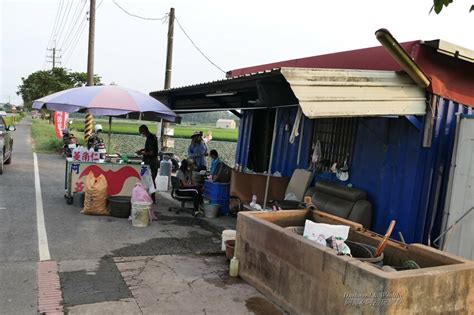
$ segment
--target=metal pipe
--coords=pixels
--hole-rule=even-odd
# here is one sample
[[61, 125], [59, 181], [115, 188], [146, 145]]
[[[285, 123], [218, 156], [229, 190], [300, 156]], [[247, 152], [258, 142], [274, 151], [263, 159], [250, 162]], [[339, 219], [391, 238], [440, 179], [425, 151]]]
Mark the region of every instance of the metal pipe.
[[272, 164], [274, 147], [275, 139], [276, 139], [277, 127], [278, 116], [279, 108], [276, 109], [274, 124], [272, 140], [269, 165], [267, 172], [267, 178], [265, 192], [264, 198], [263, 209], [267, 208], [265, 207], [267, 202], [269, 185], [271, 173]]
[[430, 79], [416, 63], [412, 59], [395, 38], [391, 35], [389, 31], [385, 29], [379, 29], [374, 33], [377, 39], [388, 52], [397, 62], [402, 68], [420, 87], [425, 88], [431, 84]]

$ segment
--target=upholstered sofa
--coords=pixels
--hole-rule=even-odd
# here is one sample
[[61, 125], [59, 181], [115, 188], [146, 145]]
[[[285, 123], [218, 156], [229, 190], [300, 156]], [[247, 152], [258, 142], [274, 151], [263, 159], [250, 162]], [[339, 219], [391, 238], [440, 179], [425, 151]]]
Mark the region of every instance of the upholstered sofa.
[[359, 189], [340, 185], [326, 181], [318, 181], [313, 188], [312, 186], [306, 191], [305, 196], [310, 196], [314, 205], [320, 210], [361, 224], [367, 229], [371, 229], [372, 215], [372, 205], [367, 199], [367, 193]]

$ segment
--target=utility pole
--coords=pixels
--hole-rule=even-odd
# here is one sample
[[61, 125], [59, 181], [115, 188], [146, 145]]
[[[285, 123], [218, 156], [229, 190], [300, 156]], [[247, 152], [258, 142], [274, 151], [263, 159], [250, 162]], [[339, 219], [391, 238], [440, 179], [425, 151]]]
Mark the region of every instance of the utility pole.
[[[172, 64], [173, 46], [174, 32], [175, 8], [170, 8], [169, 18], [168, 33], [167, 50], [166, 65], [165, 78], [164, 89], [169, 89], [171, 86]], [[169, 123], [162, 120], [161, 135], [161, 145], [162, 151], [166, 151], [168, 149], [166, 146], [168, 137], [165, 133], [165, 130], [169, 128]]]
[[[90, 0], [89, 21], [89, 30], [88, 53], [87, 76], [87, 86], [94, 86], [94, 55], [95, 33], [95, 18], [96, 4], [96, 0]], [[87, 111], [85, 118], [84, 139], [85, 137], [86, 142], [92, 133], [93, 125], [93, 118], [91, 114]]]
[[57, 56], [57, 52], [58, 52], [62, 51], [60, 49], [56, 49], [56, 47], [55, 47], [51, 49], [47, 49], [47, 50], [52, 52], [52, 55], [48, 56], [46, 56], [52, 60], [50, 60], [46, 61], [52, 63], [52, 69], [54, 69], [55, 68], [57, 63], [61, 64], [61, 62], [56, 60], [61, 58], [61, 56]]

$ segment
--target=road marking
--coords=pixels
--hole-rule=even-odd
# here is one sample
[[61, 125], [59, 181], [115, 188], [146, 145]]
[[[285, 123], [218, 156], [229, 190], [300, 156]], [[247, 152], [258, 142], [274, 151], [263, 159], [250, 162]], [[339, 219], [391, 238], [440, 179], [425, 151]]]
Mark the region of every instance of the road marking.
[[36, 206], [37, 228], [38, 235], [39, 257], [40, 261], [50, 260], [50, 255], [44, 218], [43, 206], [41, 190], [39, 172], [38, 165], [37, 156], [35, 152], [33, 152], [34, 164], [35, 185], [36, 201]]

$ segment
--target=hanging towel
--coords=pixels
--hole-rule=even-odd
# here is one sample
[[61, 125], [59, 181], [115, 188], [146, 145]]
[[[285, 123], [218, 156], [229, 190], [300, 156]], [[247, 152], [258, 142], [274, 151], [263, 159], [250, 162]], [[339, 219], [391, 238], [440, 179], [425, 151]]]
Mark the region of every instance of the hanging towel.
[[298, 107], [298, 111], [296, 115], [292, 131], [290, 135], [289, 141], [292, 145], [294, 143], [295, 139], [295, 138], [299, 136], [299, 128], [302, 116], [302, 112], [301, 107]]

